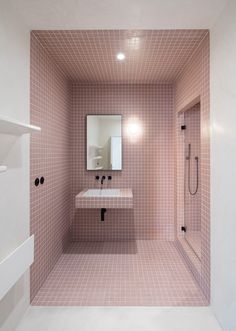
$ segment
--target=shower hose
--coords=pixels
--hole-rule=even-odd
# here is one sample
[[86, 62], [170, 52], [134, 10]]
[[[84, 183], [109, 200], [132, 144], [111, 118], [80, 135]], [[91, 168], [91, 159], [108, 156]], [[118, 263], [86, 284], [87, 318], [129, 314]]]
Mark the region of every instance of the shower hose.
[[188, 145], [189, 148], [188, 155], [186, 159], [188, 162], [188, 190], [190, 195], [194, 196], [198, 192], [199, 180], [199, 158], [197, 156], [195, 157], [196, 165], [196, 187], [194, 191], [192, 193], [191, 188], [190, 182], [191, 176], [191, 144]]

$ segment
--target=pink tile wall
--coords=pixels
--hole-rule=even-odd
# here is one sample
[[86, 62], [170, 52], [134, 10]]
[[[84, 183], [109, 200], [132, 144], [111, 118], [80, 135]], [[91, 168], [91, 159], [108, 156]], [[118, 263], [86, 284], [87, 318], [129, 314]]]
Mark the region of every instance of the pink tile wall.
[[185, 157], [188, 152], [188, 144], [191, 144], [190, 176], [190, 186], [191, 192], [194, 192], [197, 186], [197, 172], [195, 156], [199, 157], [198, 164], [199, 168], [198, 185], [198, 192], [194, 195], [190, 195], [188, 188], [188, 181], [189, 161], [185, 160], [185, 219], [185, 224], [187, 227], [187, 236], [189, 231], [201, 231], [201, 196], [200, 173], [201, 162], [200, 158], [201, 154], [200, 133], [200, 104], [197, 105], [188, 110], [184, 113], [184, 121], [187, 129], [183, 131], [185, 142]]
[[86, 153], [85, 148], [86, 144], [85, 133], [85, 118], [87, 114], [123, 114], [123, 128], [130, 117], [137, 117], [141, 122], [143, 129], [143, 135], [137, 143], [131, 142], [124, 132], [123, 145], [123, 171], [111, 173], [105, 171], [106, 175], [112, 174], [113, 178], [110, 186], [120, 188], [132, 188], [134, 197], [134, 210], [107, 210], [105, 222], [100, 222], [100, 212], [96, 210], [86, 210], [80, 209], [74, 210], [71, 220], [71, 232], [73, 241], [92, 241], [115, 240], [144, 239], [157, 239], [174, 240], [174, 173], [173, 134], [174, 115], [173, 108], [173, 85], [125, 85], [119, 84], [89, 85], [78, 85], [74, 84], [72, 90], [72, 169], [72, 199], [85, 188], [91, 188], [95, 186], [95, 174], [105, 174], [100, 171], [94, 172], [86, 171], [85, 157]]
[[[200, 280], [200, 285], [208, 300], [210, 300], [210, 107], [209, 62], [210, 58], [209, 37], [209, 33], [203, 41], [178, 78], [175, 85], [175, 113], [177, 161], [175, 171], [176, 184], [175, 187], [176, 192], [175, 211], [177, 230], [177, 234], [180, 239], [180, 226], [184, 223], [183, 212], [184, 208], [183, 175], [183, 167], [181, 167], [181, 160], [183, 157], [183, 153], [181, 141], [180, 128], [179, 124], [183, 121], [183, 116], [179, 115], [182, 110], [186, 110], [191, 105], [193, 100], [201, 102], [201, 199], [201, 251], [201, 271], [200, 278], [196, 275]], [[182, 254], [186, 256], [184, 249]]]
[[[42, 47], [33, 34], [31, 36], [31, 76], [30, 103], [31, 123], [40, 126], [43, 131], [39, 134], [31, 136], [30, 159], [30, 179], [31, 183], [30, 188], [30, 213], [31, 217], [30, 228], [31, 233], [35, 235], [35, 261], [31, 268], [31, 300], [33, 299], [38, 290], [42, 285], [57, 261], [68, 241], [69, 224], [70, 172], [69, 151], [70, 145], [69, 138], [70, 94], [69, 86], [60, 70], [51, 60], [47, 53]], [[36, 187], [34, 184], [35, 177], [45, 176], [45, 183]]]

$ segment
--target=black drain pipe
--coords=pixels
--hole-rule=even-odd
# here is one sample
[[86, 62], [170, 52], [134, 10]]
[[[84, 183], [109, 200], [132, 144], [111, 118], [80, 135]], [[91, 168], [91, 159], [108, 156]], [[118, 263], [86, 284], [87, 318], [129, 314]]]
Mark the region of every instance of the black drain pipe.
[[104, 221], [105, 219], [105, 214], [107, 210], [105, 209], [107, 208], [101, 208], [101, 221]]

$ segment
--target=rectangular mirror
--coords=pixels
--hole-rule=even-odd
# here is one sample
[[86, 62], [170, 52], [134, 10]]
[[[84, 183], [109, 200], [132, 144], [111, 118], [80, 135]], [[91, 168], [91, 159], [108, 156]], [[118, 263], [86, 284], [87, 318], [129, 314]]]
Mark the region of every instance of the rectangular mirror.
[[87, 170], [122, 170], [122, 115], [87, 115]]

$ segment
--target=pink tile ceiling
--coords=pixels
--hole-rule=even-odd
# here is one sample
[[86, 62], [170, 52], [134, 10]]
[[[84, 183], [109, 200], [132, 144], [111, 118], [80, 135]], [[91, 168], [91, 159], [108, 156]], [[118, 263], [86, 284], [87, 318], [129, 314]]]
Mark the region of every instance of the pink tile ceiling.
[[[206, 34], [208, 30], [41, 30], [32, 32], [70, 80], [81, 83], [146, 83], [173, 82], [187, 62]], [[119, 52], [124, 52], [127, 58], [123, 61], [118, 61], [115, 55]]]

